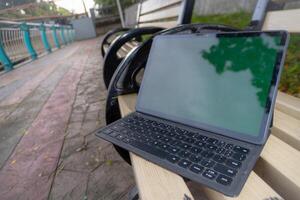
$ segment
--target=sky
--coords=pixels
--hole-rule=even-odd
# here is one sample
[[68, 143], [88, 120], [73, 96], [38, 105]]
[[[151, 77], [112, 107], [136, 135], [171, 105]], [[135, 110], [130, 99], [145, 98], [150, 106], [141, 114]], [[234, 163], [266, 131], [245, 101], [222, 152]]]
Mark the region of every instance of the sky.
[[[60, 6], [61, 7], [65, 8], [76, 13], [84, 13], [84, 9], [83, 5], [82, 0], [55, 0], [56, 5]], [[94, 6], [94, 0], [84, 0], [84, 2], [86, 6], [88, 12], [90, 11], [88, 10]]]

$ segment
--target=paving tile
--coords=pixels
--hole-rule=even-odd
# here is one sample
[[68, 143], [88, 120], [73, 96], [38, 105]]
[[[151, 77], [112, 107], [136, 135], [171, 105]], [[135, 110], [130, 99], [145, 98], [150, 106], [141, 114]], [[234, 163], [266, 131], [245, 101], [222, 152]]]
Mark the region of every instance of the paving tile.
[[[85, 68], [79, 64], [74, 64], [64, 76], [29, 129], [17, 146], [12, 154], [0, 172], [0, 179], [2, 183], [0, 186], [0, 195], [2, 199], [17, 199], [21, 197], [25, 199], [47, 199], [51, 184], [54, 176], [60, 153], [65, 133], [65, 129], [71, 112], [72, 105], [76, 91], [77, 83], [79, 82], [81, 75]], [[12, 181], [17, 179], [17, 182]]]
[[19, 141], [21, 137], [25, 134], [27, 129], [31, 124], [48, 98], [49, 97], [59, 81], [66, 72], [69, 69], [70, 65], [63, 65], [44, 81], [41, 84], [29, 97], [25, 98], [23, 102], [17, 106], [7, 106], [7, 110], [0, 106], [1, 114], [3, 110], [7, 112], [5, 117], [3, 117], [0, 121], [1, 132], [0, 137], [0, 167], [2, 167], [4, 163], [8, 158]]
[[71, 171], [65, 170], [63, 169], [63, 165], [60, 165], [59, 168], [58, 174], [56, 174], [56, 178], [53, 184], [52, 191], [49, 197], [49, 200], [73, 200], [77, 199], [79, 200], [83, 200], [87, 197], [86, 192], [88, 180], [88, 175], [84, 173], [80, 172]]
[[[103, 164], [99, 167], [90, 175], [88, 184], [87, 195], [88, 199], [95, 200], [112, 200], [127, 199], [128, 192], [132, 187], [134, 185], [134, 181], [132, 171], [130, 166], [123, 162], [117, 162], [111, 161], [113, 162]], [[100, 179], [97, 177], [103, 177]]]

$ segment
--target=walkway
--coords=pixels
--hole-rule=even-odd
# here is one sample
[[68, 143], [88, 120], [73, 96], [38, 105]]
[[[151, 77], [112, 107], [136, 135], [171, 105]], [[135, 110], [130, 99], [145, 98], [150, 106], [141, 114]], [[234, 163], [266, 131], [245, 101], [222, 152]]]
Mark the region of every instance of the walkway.
[[42, 58], [24, 65], [10, 72], [0, 76], [0, 180], [0, 196], [2, 200], [27, 199], [103, 199], [107, 200], [114, 199], [127, 199], [127, 193], [134, 184], [132, 169], [119, 157], [110, 144], [95, 137], [91, 132], [96, 128], [104, 125], [104, 115], [106, 91], [102, 81], [102, 62], [100, 54], [100, 38], [89, 40], [75, 43]]

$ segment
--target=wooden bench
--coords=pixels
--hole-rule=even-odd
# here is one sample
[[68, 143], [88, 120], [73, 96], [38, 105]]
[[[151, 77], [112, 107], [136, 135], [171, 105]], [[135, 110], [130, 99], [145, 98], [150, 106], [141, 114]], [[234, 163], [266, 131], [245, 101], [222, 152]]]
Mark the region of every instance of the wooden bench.
[[155, 34], [155, 33], [164, 29], [174, 27], [181, 24], [186, 24], [191, 22], [192, 11], [194, 4], [194, 0], [148, 0], [146, 1], [141, 1], [138, 7], [137, 18], [137, 22], [136, 26], [132, 29], [124, 28], [113, 30], [109, 32], [105, 35], [103, 39], [101, 48], [104, 59], [103, 67], [103, 71], [104, 81], [107, 88], [114, 71], [125, 56], [135, 47], [136, 47], [149, 35]]
[[[185, 0], [150, 0], [146, 1], [141, 1], [138, 6], [138, 10], [136, 20], [136, 25], [132, 28], [137, 28], [154, 26], [158, 27], [167, 28], [173, 27], [183, 23], [190, 23], [190, 17], [185, 13], [192, 13], [190, 9], [186, 10], [187, 3], [189, 3], [189, 6], [193, 5], [193, 1], [192, 3]], [[103, 51], [104, 49], [103, 55], [105, 55], [109, 48], [110, 44], [117, 38], [122, 34], [130, 30], [130, 28], [119, 28], [112, 31], [108, 34], [104, 38]], [[118, 53], [118, 57], [124, 57], [132, 48], [138, 44], [137, 41], [134, 40], [127, 43], [122, 47]]]
[[[240, 195], [236, 199], [250, 200], [261, 199], [288, 199], [295, 200], [300, 198], [300, 126], [300, 99], [279, 92], [277, 98], [274, 116], [274, 124], [270, 136], [256, 165], [254, 170], [250, 175]], [[131, 160], [138, 189], [140, 199], [147, 200], [164, 200], [169, 199], [176, 200], [189, 199], [194, 199], [190, 191], [182, 177], [145, 160], [137, 155], [130, 153]], [[264, 30], [273, 30], [284, 29], [294, 33], [300, 31], [300, 9], [296, 10], [289, 10], [268, 12], [263, 27]], [[136, 98], [136, 94], [118, 96], [122, 117], [134, 111]], [[208, 199], [232, 199], [208, 188], [197, 185]]]

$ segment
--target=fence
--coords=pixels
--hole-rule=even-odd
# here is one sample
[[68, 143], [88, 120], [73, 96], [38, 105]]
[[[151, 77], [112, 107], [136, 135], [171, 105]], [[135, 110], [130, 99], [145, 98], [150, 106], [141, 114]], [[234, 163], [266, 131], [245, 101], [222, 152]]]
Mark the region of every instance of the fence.
[[28, 59], [36, 59], [40, 55], [45, 53], [49, 53], [53, 50], [60, 48], [74, 41], [75, 33], [74, 29], [69, 25], [64, 25], [64, 26], [55, 24], [53, 25], [49, 24], [33, 23], [23, 23], [7, 21], [0, 21], [0, 70], [4, 69], [4, 70], [8, 71], [12, 70], [14, 65]]

